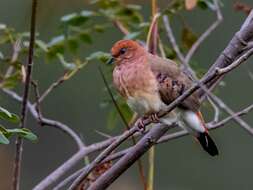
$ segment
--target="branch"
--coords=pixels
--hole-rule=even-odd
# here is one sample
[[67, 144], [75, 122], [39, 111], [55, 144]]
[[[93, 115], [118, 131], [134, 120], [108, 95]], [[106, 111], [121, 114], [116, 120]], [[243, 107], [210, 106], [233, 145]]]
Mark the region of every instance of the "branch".
[[38, 101], [40, 103], [47, 97], [49, 93], [61, 84], [66, 80], [65, 77], [65, 75], [66, 73], [62, 76], [55, 82], [50, 85], [46, 91], [45, 89], [45, 91], [40, 97]]
[[125, 132], [121, 135], [109, 146], [97, 156], [95, 160], [91, 162], [92, 163], [87, 166], [86, 166], [81, 174], [72, 184], [69, 189], [69, 190], [73, 190], [77, 188], [82, 182], [90, 173], [95, 167], [99, 164], [114, 150], [123, 142], [128, 138], [138, 131], [139, 131], [139, 129], [138, 125], [136, 125], [129, 130]]
[[[241, 28], [234, 36], [227, 46], [223, 51], [209, 70], [206, 74], [205, 76], [206, 76], [210, 75], [212, 71], [216, 68], [222, 68], [226, 67], [236, 60], [238, 56], [240, 56], [243, 52], [244, 48], [247, 47], [249, 41], [250, 42], [253, 38], [253, 11], [251, 11], [251, 12], [245, 21]], [[219, 82], [224, 77], [222, 76], [218, 76], [212, 80], [207, 84], [207, 88], [213, 89]], [[206, 97], [202, 95], [206, 94], [203, 90], [199, 90], [199, 96], [203, 99]]]
[[202, 34], [201, 35], [198, 39], [192, 46], [185, 57], [185, 64], [188, 64], [190, 60], [196, 51], [203, 42], [217, 27], [222, 21], [223, 19], [223, 17], [221, 13], [220, 8], [218, 4], [217, 0], [213, 0], [213, 1], [215, 8], [216, 15], [217, 19], [214, 22], [214, 23], [209, 26], [206, 31]]
[[[35, 40], [36, 20], [37, 4], [37, 0], [33, 0], [32, 3], [32, 14], [31, 18], [30, 35], [29, 47], [28, 60], [26, 67], [26, 74], [24, 90], [22, 101], [21, 112], [21, 121], [20, 128], [24, 128], [26, 125], [27, 111], [27, 107], [29, 92], [31, 79], [32, 73], [33, 64], [34, 44]], [[20, 184], [20, 174], [21, 166], [23, 145], [23, 141], [21, 137], [17, 137], [16, 142], [15, 158], [14, 163], [14, 168], [12, 185], [12, 189], [15, 190], [19, 190]]]
[[116, 163], [107, 171], [98, 178], [88, 189], [89, 190], [98, 190], [105, 189], [114, 181], [125, 171], [138, 159], [154, 145], [160, 137], [164, 134], [169, 130], [170, 126], [166, 125], [156, 125], [158, 126], [152, 128], [149, 133], [146, 134], [129, 152]]
[[[85, 168], [83, 172], [78, 178], [71, 186], [68, 190], [71, 190], [77, 187], [87, 176], [92, 170], [98, 164], [102, 161], [116, 148], [125, 140], [130, 136], [137, 132], [138, 130], [138, 126], [137, 121], [132, 129], [124, 133], [100, 154], [87, 168]], [[161, 111], [156, 115], [160, 118], [164, 116], [174, 109], [174, 108], [202, 86], [203, 86], [210, 81], [217, 77], [221, 75], [217, 71], [217, 69], [214, 69], [208, 76], [204, 77], [197, 83], [193, 85], [174, 101], [170, 104], [167, 106], [166, 111]], [[143, 125], [146, 126], [152, 122], [150, 118], [146, 119], [142, 118]], [[232, 70], [234, 68], [230, 68], [229, 67], [228, 72]]]
[[[80, 149], [82, 149], [84, 146], [84, 144], [80, 138], [71, 128], [64, 124], [58, 121], [42, 117], [42, 115], [40, 119], [37, 111], [36, 110], [35, 105], [31, 104], [28, 100], [27, 106], [30, 112], [34, 118], [35, 119], [38, 121], [39, 121], [39, 118], [42, 125], [50, 126], [56, 128], [60, 130], [69, 136], [75, 141], [79, 148]], [[16, 100], [20, 102], [22, 101], [22, 97], [19, 96], [19, 95], [12, 91], [7, 89], [2, 89], [3, 92], [11, 97]]]
[[[99, 146], [97, 147], [93, 147], [93, 145], [90, 145], [94, 148], [88, 147], [87, 148], [85, 152], [83, 149], [84, 153], [78, 152], [65, 163], [57, 169], [34, 188], [37, 190], [42, 189], [44, 188], [35, 188], [38, 187], [47, 187], [52, 183], [61, 177], [68, 169], [73, 167], [74, 164], [80, 160], [83, 156], [89, 154], [87, 153], [89, 151], [93, 152], [91, 151], [99, 150], [99, 148], [103, 149], [104, 148], [111, 144], [117, 138], [111, 138], [113, 139], [108, 139], [105, 144], [101, 147], [101, 145], [95, 144]], [[192, 93], [198, 89], [200, 88], [200, 86], [212, 80], [216, 77], [220, 75], [219, 73], [218, 75], [217, 69], [213, 69], [209, 71], [209, 74], [204, 77], [199, 83], [195, 84], [178, 98], [171, 104], [169, 106], [167, 111], [169, 112]], [[142, 122], [146, 125], [150, 123], [152, 121], [146, 120]], [[159, 113], [158, 116], [160, 117], [166, 114], [166, 112], [162, 113]]]

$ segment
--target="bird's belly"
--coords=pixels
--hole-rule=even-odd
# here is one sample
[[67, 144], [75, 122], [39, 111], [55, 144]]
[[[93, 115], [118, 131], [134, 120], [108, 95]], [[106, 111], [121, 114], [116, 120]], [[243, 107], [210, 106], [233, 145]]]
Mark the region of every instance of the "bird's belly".
[[142, 116], [146, 114], [155, 113], [159, 111], [160, 111], [163, 106], [163, 104], [160, 98], [152, 97], [153, 98], [148, 97], [150, 98], [139, 96], [141, 97], [135, 97], [129, 96], [127, 100], [127, 103], [132, 110], [136, 112], [140, 115], [142, 115]]

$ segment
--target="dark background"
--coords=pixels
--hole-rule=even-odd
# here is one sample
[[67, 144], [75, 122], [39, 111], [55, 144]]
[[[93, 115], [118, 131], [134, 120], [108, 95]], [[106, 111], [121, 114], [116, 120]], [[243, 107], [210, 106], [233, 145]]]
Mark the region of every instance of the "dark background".
[[[253, 171], [252, 161], [253, 157], [253, 137], [232, 122], [225, 127], [211, 132], [220, 150], [220, 156], [213, 158], [208, 156], [191, 137], [185, 137], [157, 146], [156, 151], [155, 176], [155, 189], [164, 190], [170, 189], [181, 190], [198, 190], [202, 189], [211, 190], [216, 189], [245, 190], [252, 189], [253, 185], [252, 175]], [[42, 108], [45, 116], [62, 121], [70, 126], [82, 136], [87, 145], [104, 139], [94, 131], [99, 130], [111, 134], [118, 134], [125, 128], [120, 122], [118, 127], [112, 130], [106, 128], [107, 114], [109, 108], [101, 108], [100, 104], [106, 95], [103, 91], [104, 85], [97, 70], [97, 62], [92, 62], [74, 77], [55, 90], [44, 102]], [[34, 120], [29, 119], [28, 125], [39, 137], [38, 143], [24, 142], [21, 189], [26, 190], [30, 189], [63, 162], [77, 150], [75, 144], [63, 134], [57, 130], [46, 127], [40, 128]], [[239, 28], [246, 16], [233, 10], [233, 1], [225, 1], [222, 10], [225, 20], [212, 34], [201, 47], [194, 58], [199, 63], [199, 67], [206, 69], [211, 65]], [[37, 30], [41, 38], [48, 41], [52, 35], [56, 35], [59, 28], [59, 18], [66, 14], [89, 8], [87, 1], [81, 0], [44, 0], [39, 2]], [[236, 111], [252, 103], [253, 91], [252, 81], [248, 74], [248, 70], [253, 72], [252, 57], [248, 62], [225, 77], [226, 86], [219, 89], [218, 95]], [[20, 32], [29, 30], [31, 0], [0, 0], [0, 23], [4, 23], [15, 28]], [[41, 60], [35, 60], [35, 66], [33, 76], [38, 79], [43, 90], [63, 73], [62, 68], [58, 62], [50, 63], [45, 63]], [[12, 162], [14, 154], [14, 138], [10, 146], [0, 145], [0, 190], [8, 190], [6, 184], [9, 184], [12, 170]], [[116, 29], [97, 36], [94, 45], [85, 47], [79, 52], [82, 57], [94, 51], [100, 50], [108, 52], [113, 43], [123, 37]], [[108, 189], [134, 190], [141, 189], [136, 166], [133, 166]], [[200, 34], [214, 18], [212, 13], [205, 11], [193, 11], [187, 19], [193, 28]], [[1, 93], [1, 105], [13, 112], [19, 113], [20, 105]], [[139, 1], [143, 6], [143, 12], [148, 20], [151, 11], [147, 1]], [[252, 112], [244, 118], [248, 123], [253, 124]], [[211, 111], [203, 108], [206, 118], [211, 118]], [[169, 1], [159, 1], [161, 7]], [[253, 5], [250, 0], [244, 2]], [[175, 32], [177, 28], [175, 23]]]

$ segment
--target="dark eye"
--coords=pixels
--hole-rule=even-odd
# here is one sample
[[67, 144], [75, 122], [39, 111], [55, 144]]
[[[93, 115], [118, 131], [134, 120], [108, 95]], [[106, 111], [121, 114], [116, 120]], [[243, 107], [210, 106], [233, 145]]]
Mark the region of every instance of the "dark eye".
[[123, 54], [127, 51], [127, 48], [121, 48], [120, 51], [121, 56]]

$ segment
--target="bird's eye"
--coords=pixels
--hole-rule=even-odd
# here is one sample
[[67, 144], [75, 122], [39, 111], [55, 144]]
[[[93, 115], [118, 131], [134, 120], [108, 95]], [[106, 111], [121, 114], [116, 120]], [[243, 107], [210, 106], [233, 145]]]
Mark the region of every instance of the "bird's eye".
[[121, 56], [123, 54], [127, 51], [127, 48], [121, 48], [120, 51]]

